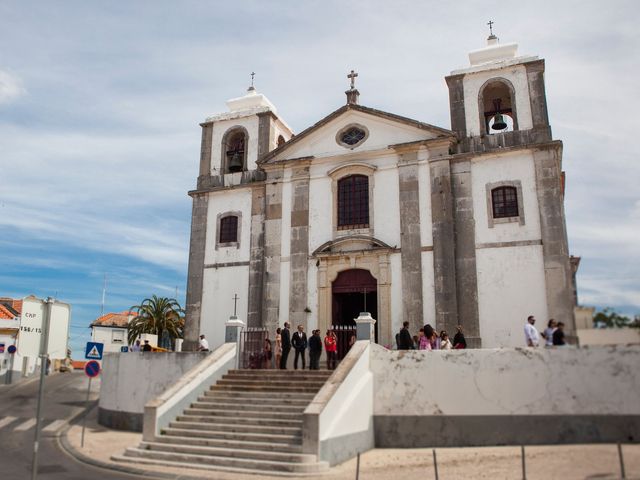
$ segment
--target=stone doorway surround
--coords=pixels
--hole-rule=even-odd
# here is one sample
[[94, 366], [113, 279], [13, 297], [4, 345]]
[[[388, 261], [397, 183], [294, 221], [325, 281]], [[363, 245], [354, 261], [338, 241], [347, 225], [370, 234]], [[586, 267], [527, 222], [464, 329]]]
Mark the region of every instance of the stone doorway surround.
[[392, 345], [391, 298], [391, 281], [390, 254], [398, 251], [371, 236], [363, 235], [354, 235], [325, 243], [313, 252], [312, 257], [317, 260], [318, 274], [318, 328], [323, 332], [330, 328], [332, 321], [332, 285], [340, 272], [352, 269], [360, 269], [367, 270], [377, 280], [377, 294], [378, 328], [379, 342], [383, 345]]

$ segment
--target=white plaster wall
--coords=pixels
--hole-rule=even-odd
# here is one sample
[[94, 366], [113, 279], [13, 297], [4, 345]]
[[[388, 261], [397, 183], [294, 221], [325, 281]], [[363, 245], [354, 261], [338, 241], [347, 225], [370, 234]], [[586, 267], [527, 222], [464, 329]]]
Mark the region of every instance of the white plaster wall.
[[433, 252], [422, 252], [421, 256], [422, 266], [423, 312], [424, 319], [422, 323], [425, 324], [429, 323], [437, 329], [440, 327], [436, 323], [435, 298], [434, 268], [433, 263]]
[[[374, 237], [392, 246], [401, 246], [399, 207], [399, 177], [397, 168], [394, 164], [391, 168], [380, 168], [374, 172], [373, 209], [373, 217]], [[389, 164], [390, 158], [378, 160], [381, 165]], [[397, 162], [397, 158], [393, 158], [394, 163]]]
[[[109, 327], [104, 327], [94, 326], [92, 329], [92, 341], [95, 342], [104, 344], [103, 353], [112, 352], [120, 352], [122, 346], [127, 346], [127, 329], [120, 328], [116, 329]], [[123, 332], [123, 343], [114, 343], [112, 340], [112, 334], [113, 330], [118, 330]]]
[[307, 314], [307, 331], [309, 332], [318, 328], [318, 289], [317, 285], [318, 277], [318, 267], [316, 267], [316, 259], [312, 259], [308, 261], [307, 280], [307, 305], [311, 311], [311, 312]]
[[395, 341], [395, 334], [398, 333], [402, 325], [403, 320], [402, 297], [402, 274], [401, 253], [395, 253], [390, 255], [391, 287], [391, 323], [392, 337], [391, 335], [392, 348], [396, 348]]
[[525, 346], [524, 326], [528, 315], [533, 315], [538, 319], [537, 329], [543, 330], [548, 317], [543, 260], [542, 246], [535, 245], [518, 247], [488, 248], [476, 250], [479, 321], [483, 348], [510, 347]]
[[431, 200], [431, 190], [429, 164], [425, 162], [420, 164], [418, 168], [419, 194], [420, 222], [421, 246], [433, 246], [432, 223]]
[[478, 96], [481, 88], [487, 80], [494, 78], [503, 78], [509, 80], [512, 84], [515, 90], [515, 102], [519, 129], [524, 130], [532, 128], [533, 124], [529, 96], [529, 90], [526, 71], [525, 67], [521, 65], [513, 65], [500, 70], [492, 70], [470, 73], [465, 76], [463, 81], [464, 95], [464, 102], [467, 131], [467, 136], [473, 136], [480, 135], [480, 116], [478, 100]]
[[239, 266], [219, 268], [204, 268], [203, 291], [201, 311], [201, 333], [206, 335], [211, 349], [214, 349], [224, 343], [225, 323], [234, 312], [234, 295], [238, 293], [237, 317], [246, 323], [248, 308], [247, 297], [249, 278], [249, 266]]
[[[535, 173], [532, 154], [527, 151], [511, 153], [492, 157], [480, 157], [472, 162], [471, 171], [476, 243], [486, 243], [531, 240], [539, 240], [541, 236], [538, 201], [536, 192]], [[519, 180], [522, 185], [522, 190], [525, 225], [521, 225], [517, 222], [494, 224], [493, 228], [488, 227], [488, 217], [492, 213], [488, 210], [486, 184], [504, 181], [513, 181]]]
[[110, 353], [105, 355], [102, 364], [99, 407], [107, 410], [134, 413], [143, 413], [145, 403], [154, 398], [177, 381], [192, 367], [204, 358], [204, 354], [189, 352], [172, 353], [150, 352], [121, 354]]
[[[251, 188], [241, 188], [210, 193], [207, 217], [207, 227], [205, 257], [205, 264], [210, 264], [236, 262], [248, 262], [250, 258], [251, 201]], [[219, 214], [237, 211], [242, 213], [240, 225], [240, 243], [239, 248], [233, 247], [221, 247], [216, 250], [216, 241], [218, 237], [217, 224], [217, 218]]]
[[640, 347], [619, 347], [561, 348], [434, 351], [389, 351], [373, 343], [371, 353], [371, 369], [374, 374], [374, 415], [584, 415], [589, 414], [640, 415], [640, 371], [637, 367], [640, 363]]
[[256, 163], [258, 152], [258, 129], [259, 119], [255, 114], [248, 117], [217, 121], [213, 124], [212, 139], [211, 175], [220, 175], [222, 147], [222, 139], [225, 133], [230, 129], [237, 126], [242, 126], [247, 130], [249, 137], [248, 143], [247, 160], [248, 169], [252, 170], [256, 169]]
[[[435, 135], [427, 131], [401, 123], [356, 111], [349, 111], [312, 133], [296, 145], [293, 145], [275, 158], [296, 158], [308, 156], [323, 157], [329, 157], [337, 155], [342, 155], [349, 152], [359, 152], [384, 148], [391, 144], [410, 142], [425, 139], [434, 138]], [[352, 150], [340, 146], [335, 139], [337, 133], [344, 127], [352, 123], [357, 123], [366, 127], [369, 131], [369, 137], [364, 143]]]
[[326, 165], [311, 165], [310, 171], [309, 198], [309, 252], [310, 254], [322, 244], [332, 239], [333, 204], [332, 191], [332, 179], [326, 176]]
[[278, 311], [279, 324], [283, 327], [284, 322], [289, 320], [290, 285], [290, 261], [288, 256], [286, 259], [281, 259], [280, 268], [279, 313]]
[[640, 344], [640, 329], [634, 328], [615, 328], [599, 329], [590, 328], [586, 329], [578, 329], [577, 332], [580, 346], [591, 345], [619, 345]]

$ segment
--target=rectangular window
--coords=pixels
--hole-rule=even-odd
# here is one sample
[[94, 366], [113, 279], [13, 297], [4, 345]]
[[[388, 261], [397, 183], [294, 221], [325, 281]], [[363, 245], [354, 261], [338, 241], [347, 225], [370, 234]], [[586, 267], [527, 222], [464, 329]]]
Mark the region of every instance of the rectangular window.
[[353, 175], [342, 179], [338, 183], [338, 229], [344, 229], [367, 228], [369, 225], [369, 196], [368, 177], [361, 175]]
[[125, 331], [123, 330], [113, 330], [112, 333], [112, 343], [123, 343], [124, 341], [124, 337]]
[[228, 216], [220, 219], [220, 230], [219, 243], [234, 243], [238, 241], [237, 237], [238, 225], [238, 216]]
[[499, 218], [518, 217], [519, 215], [517, 192], [516, 187], [500, 187], [492, 190], [491, 194], [492, 196], [492, 202], [493, 218]]

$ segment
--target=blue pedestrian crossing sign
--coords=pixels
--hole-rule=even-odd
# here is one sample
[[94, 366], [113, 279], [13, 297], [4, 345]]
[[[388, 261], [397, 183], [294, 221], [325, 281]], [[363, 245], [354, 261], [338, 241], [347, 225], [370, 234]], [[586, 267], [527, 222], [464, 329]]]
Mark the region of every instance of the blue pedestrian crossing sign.
[[92, 360], [102, 360], [103, 356], [103, 350], [104, 344], [95, 342], [87, 342], [85, 353], [85, 358]]

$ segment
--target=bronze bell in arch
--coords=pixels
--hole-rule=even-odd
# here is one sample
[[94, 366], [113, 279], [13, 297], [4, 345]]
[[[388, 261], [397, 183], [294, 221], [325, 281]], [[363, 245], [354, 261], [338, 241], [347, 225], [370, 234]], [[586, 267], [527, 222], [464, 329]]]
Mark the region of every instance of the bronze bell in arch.
[[500, 112], [500, 108], [501, 100], [500, 98], [493, 100], [494, 107], [496, 114], [494, 117], [494, 121], [491, 128], [494, 130], [503, 130], [507, 128], [507, 124], [504, 120], [503, 116]]
[[228, 169], [231, 173], [240, 172], [243, 170], [243, 156], [241, 152], [235, 151], [231, 157]]
[[493, 123], [491, 128], [494, 130], [503, 130], [507, 128], [507, 124], [505, 122], [502, 114], [498, 113], [494, 116], [494, 123]]

